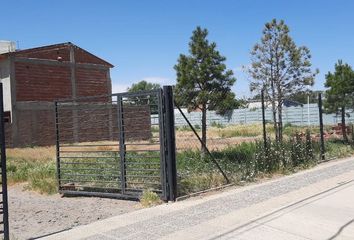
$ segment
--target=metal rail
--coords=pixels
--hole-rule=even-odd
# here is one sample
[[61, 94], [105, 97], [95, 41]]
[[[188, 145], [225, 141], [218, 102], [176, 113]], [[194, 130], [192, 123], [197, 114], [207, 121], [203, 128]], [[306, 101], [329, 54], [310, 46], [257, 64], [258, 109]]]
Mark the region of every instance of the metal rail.
[[[204, 148], [205, 150], [206, 148], [207, 153], [210, 157], [211, 161], [212, 161], [223, 176], [228, 184], [230, 183], [230, 181], [226, 174], [224, 172], [221, 168], [220, 166], [214, 157], [211, 153], [206, 145], [202, 140], [199, 135], [196, 131], [195, 129], [183, 112], [179, 106], [175, 103], [176, 108], [177, 108], [195, 135]], [[206, 161], [204, 157], [203, 159]]]
[[60, 193], [73, 195], [112, 196], [122, 196], [138, 198], [144, 189], [151, 189], [160, 194], [163, 200], [175, 200], [176, 190], [169, 191], [171, 184], [167, 181], [173, 181], [168, 176], [171, 172], [171, 168], [175, 153], [170, 141], [171, 129], [174, 129], [174, 125], [167, 127], [171, 123], [166, 119], [168, 108], [163, 104], [167, 101], [163, 89], [133, 93], [122, 93], [109, 95], [71, 99], [56, 102], [55, 107], [58, 180]]
[[4, 228], [0, 231], [3, 235], [3, 239], [5, 240], [9, 240], [9, 219], [8, 208], [7, 181], [6, 158], [6, 146], [5, 139], [4, 116], [3, 93], [3, 85], [4, 84], [0, 83], [0, 139], [1, 163], [0, 161], [1, 167], [1, 186], [2, 188], [0, 194], [1, 196], [0, 201], [1, 199], [0, 206], [0, 212], [2, 219], [0, 223], [3, 227]]

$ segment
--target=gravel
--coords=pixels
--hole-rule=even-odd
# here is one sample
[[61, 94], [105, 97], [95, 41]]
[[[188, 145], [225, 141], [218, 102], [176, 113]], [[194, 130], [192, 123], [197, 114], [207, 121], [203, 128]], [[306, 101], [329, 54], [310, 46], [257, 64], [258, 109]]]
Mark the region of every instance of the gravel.
[[62, 197], [58, 194], [48, 196], [39, 194], [35, 192], [27, 191], [23, 190], [24, 185], [17, 185], [9, 187], [9, 200], [10, 232], [13, 239], [29, 239], [38, 237], [69, 229], [79, 225], [87, 224], [99, 220], [129, 212], [139, 209], [140, 205], [138, 202], [122, 200], [91, 197]]

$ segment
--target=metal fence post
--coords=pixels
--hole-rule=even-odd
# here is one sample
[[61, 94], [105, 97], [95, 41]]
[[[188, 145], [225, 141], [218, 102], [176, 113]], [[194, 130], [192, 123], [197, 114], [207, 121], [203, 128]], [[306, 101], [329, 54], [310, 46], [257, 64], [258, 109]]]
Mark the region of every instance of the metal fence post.
[[55, 122], [56, 140], [56, 161], [57, 173], [58, 189], [60, 192], [61, 188], [61, 183], [60, 178], [61, 180], [60, 162], [60, 145], [59, 128], [59, 119], [58, 106], [58, 102], [56, 102], [54, 103], [55, 109]]
[[173, 91], [172, 86], [163, 86], [163, 90], [165, 113], [165, 125], [166, 149], [167, 150], [166, 161], [168, 188], [168, 200], [175, 201], [177, 194], [177, 179], [176, 156], [175, 133], [174, 112], [174, 108]]
[[321, 146], [320, 148], [321, 160], [325, 160], [325, 148], [324, 137], [323, 122], [323, 118], [322, 101], [322, 95], [323, 94], [319, 93], [318, 98], [319, 115], [320, 129], [320, 142]]
[[267, 144], [266, 127], [265, 111], [264, 94], [264, 89], [262, 89], [261, 94], [262, 111], [262, 122], [263, 130], [263, 134], [264, 146], [266, 150], [267, 148]]
[[2, 188], [2, 204], [3, 226], [4, 240], [9, 240], [9, 230], [8, 211], [8, 202], [7, 187], [7, 183], [6, 162], [6, 146], [5, 137], [4, 116], [3, 95], [3, 85], [4, 84], [0, 83], [0, 128], [1, 154], [1, 166]]
[[124, 124], [123, 105], [123, 100], [122, 96], [118, 95], [117, 97], [118, 111], [118, 121], [119, 141], [120, 163], [120, 169], [121, 173], [120, 177], [121, 183], [121, 188], [122, 194], [125, 194], [127, 184], [126, 183], [126, 150], [125, 139]]

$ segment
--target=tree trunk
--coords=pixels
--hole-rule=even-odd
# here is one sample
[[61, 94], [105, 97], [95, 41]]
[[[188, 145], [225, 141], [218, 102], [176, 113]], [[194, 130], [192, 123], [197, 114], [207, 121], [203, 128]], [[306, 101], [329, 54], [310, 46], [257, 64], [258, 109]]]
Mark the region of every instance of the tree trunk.
[[207, 111], [206, 109], [206, 105], [203, 105], [202, 114], [202, 141], [204, 144], [205, 145], [201, 144], [201, 149], [202, 155], [205, 155], [207, 151], [206, 152], [206, 147], [205, 147], [207, 143], [207, 132], [206, 115]]
[[283, 139], [283, 129], [282, 114], [282, 104], [280, 101], [278, 104], [278, 139], [281, 143]]
[[275, 99], [276, 101], [275, 92], [274, 84], [272, 81], [271, 83], [272, 97], [271, 101], [272, 107], [273, 121], [275, 134], [275, 138], [278, 143], [279, 140], [279, 134], [277, 122], [277, 113]]
[[342, 130], [343, 140], [346, 142], [348, 142], [348, 139], [346, 129], [345, 113], [345, 108], [346, 107], [342, 106], [341, 113], [341, 120]]
[[274, 106], [272, 106], [273, 119], [273, 123], [275, 135], [276, 142], [277, 141], [279, 140], [278, 128], [277, 119], [277, 114], [276, 107]]

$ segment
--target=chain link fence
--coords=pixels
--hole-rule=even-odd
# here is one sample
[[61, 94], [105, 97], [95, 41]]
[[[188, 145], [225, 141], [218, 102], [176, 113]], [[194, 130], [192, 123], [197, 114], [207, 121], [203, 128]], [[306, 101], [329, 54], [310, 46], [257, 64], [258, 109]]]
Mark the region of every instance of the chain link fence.
[[[340, 106], [335, 112], [326, 97], [322, 95], [323, 105], [319, 107], [319, 97], [308, 98], [306, 102], [299, 102], [294, 99], [286, 99], [282, 105], [282, 113], [280, 118], [276, 107], [275, 121], [271, 102], [265, 98], [262, 105], [262, 99], [255, 99], [247, 102], [241, 109], [230, 109], [223, 114], [219, 114], [215, 111], [206, 111], [206, 140], [205, 145], [208, 151], [203, 150], [202, 131], [202, 111], [190, 111], [176, 104], [175, 113], [175, 122], [177, 157], [178, 190], [180, 196], [222, 186], [229, 183], [239, 184], [269, 174], [292, 171], [315, 164], [320, 160], [346, 156], [352, 152], [354, 113], [353, 108], [346, 107], [344, 116], [345, 120], [345, 128], [342, 127], [342, 116]], [[276, 141], [276, 133], [280, 127], [282, 131], [282, 142]], [[348, 102], [354, 102], [353, 96], [347, 96]]]

